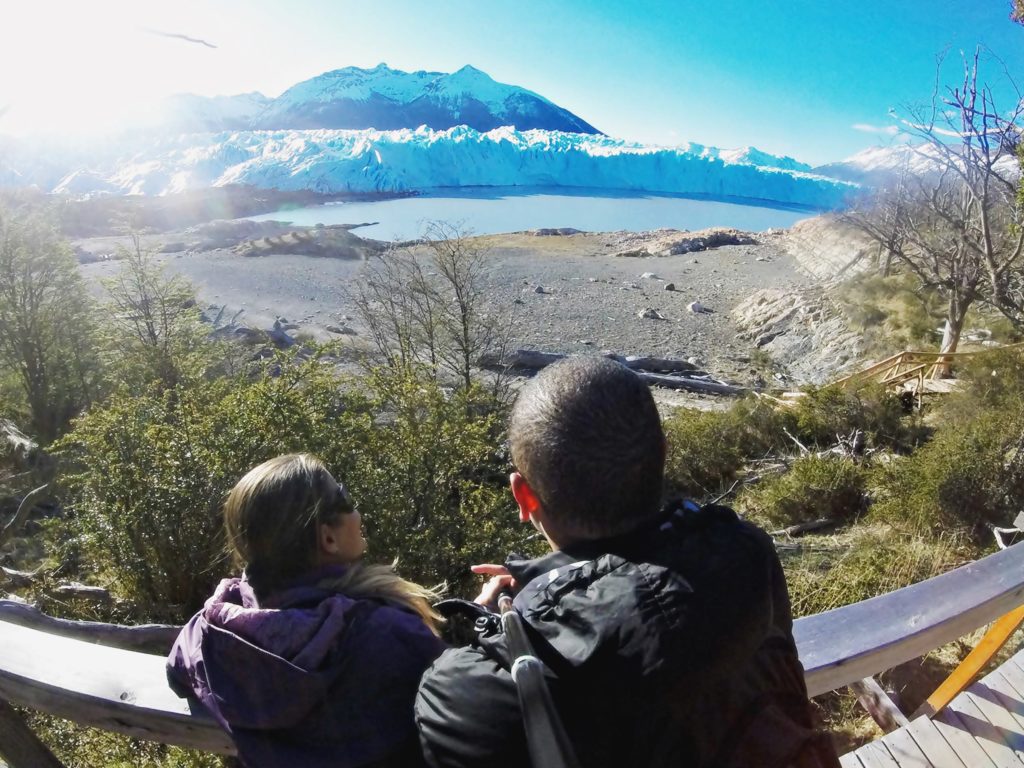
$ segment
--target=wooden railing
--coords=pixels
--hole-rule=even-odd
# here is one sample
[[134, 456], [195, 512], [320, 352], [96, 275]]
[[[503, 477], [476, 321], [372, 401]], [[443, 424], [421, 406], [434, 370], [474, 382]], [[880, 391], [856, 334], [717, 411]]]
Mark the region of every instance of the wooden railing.
[[[98, 625], [67, 625], [44, 618], [17, 604], [0, 602], [0, 699], [73, 720], [79, 723], [150, 740], [224, 754], [235, 752], [230, 739], [200, 707], [176, 696], [167, 686], [163, 656], [85, 641], [79, 637], [95, 637]], [[1020, 544], [916, 585], [864, 601], [795, 621], [794, 631], [811, 696], [856, 683], [921, 655], [1009, 614], [989, 632], [1008, 636], [1007, 628], [1024, 604], [1024, 544]], [[161, 637], [169, 637], [170, 627], [105, 631], [106, 641], [137, 648]], [[0, 729], [0, 752], [14, 768], [23, 768], [11, 753], [21, 748], [26, 733], [9, 727]], [[960, 672], [962, 688], [983, 666], [977, 657]], [[0, 720], [14, 711], [0, 703]], [[982, 642], [990, 656], [995, 642]], [[951, 696], [948, 684], [938, 699]], [[24, 760], [24, 765], [56, 764]]]
[[993, 352], [1024, 348], [1024, 342], [976, 351], [940, 353], [934, 352], [908, 351], [901, 352], [872, 365], [865, 369], [837, 380], [835, 384], [841, 387], [869, 381], [875, 381], [887, 386], [899, 386], [913, 379], [918, 379], [918, 393], [924, 389], [924, 381], [939, 378], [951, 365], [963, 360]]

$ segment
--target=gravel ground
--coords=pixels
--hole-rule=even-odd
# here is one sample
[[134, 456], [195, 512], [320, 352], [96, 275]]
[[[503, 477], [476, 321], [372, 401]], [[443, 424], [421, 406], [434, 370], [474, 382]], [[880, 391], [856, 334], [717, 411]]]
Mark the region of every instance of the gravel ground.
[[[738, 338], [728, 313], [742, 299], [764, 286], [786, 289], [807, 285], [812, 280], [800, 274], [781, 246], [778, 234], [754, 235], [757, 245], [732, 245], [672, 256], [628, 257], [610, 255], [644, 238], [630, 233], [586, 233], [550, 236], [515, 233], [473, 239], [473, 243], [487, 251], [489, 285], [495, 305], [517, 313], [514, 346], [557, 352], [600, 351], [698, 359], [707, 370], [723, 377], [744, 381], [752, 374], [743, 360], [752, 350], [751, 344]], [[284, 254], [246, 258], [226, 249], [159, 255], [169, 269], [188, 278], [196, 287], [201, 305], [225, 306], [225, 318], [244, 310], [237, 322], [255, 328], [268, 328], [276, 317], [284, 317], [320, 339], [330, 337], [325, 327], [344, 323], [360, 329], [345, 289], [364, 266], [363, 261]], [[100, 261], [80, 266], [84, 274], [93, 282], [118, 270], [117, 261]], [[639, 313], [650, 307], [665, 319], [640, 318]], [[696, 300], [710, 311], [694, 314], [687, 307]], [[160, 236], [167, 242], [175, 241], [175, 234]], [[673, 291], [664, 290], [667, 282], [676, 285]], [[88, 249], [89, 240], [78, 244]]]

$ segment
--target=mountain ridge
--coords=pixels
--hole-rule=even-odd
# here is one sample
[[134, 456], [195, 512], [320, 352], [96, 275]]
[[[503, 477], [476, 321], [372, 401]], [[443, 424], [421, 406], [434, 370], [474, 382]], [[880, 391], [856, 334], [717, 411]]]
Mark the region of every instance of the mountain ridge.
[[481, 132], [508, 125], [520, 130], [542, 129], [587, 134], [602, 134], [596, 127], [541, 95], [520, 86], [497, 82], [484, 72], [468, 64], [452, 73], [421, 70], [410, 72], [393, 69], [382, 63], [371, 69], [351, 66], [328, 71], [294, 84], [274, 99], [256, 93], [211, 97], [181, 94], [166, 98], [158, 114], [165, 113], [164, 127], [175, 131], [184, 129], [194, 132], [215, 132], [225, 130], [375, 129], [380, 130], [426, 127], [440, 131], [463, 124]]

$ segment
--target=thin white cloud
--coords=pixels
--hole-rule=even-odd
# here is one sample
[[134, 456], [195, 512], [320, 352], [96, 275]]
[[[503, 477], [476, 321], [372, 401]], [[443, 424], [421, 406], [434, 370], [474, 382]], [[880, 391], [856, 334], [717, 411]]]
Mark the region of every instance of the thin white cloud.
[[851, 126], [852, 129], [860, 132], [884, 135], [893, 136], [900, 134], [900, 129], [896, 126], [877, 126], [869, 124], [857, 123]]

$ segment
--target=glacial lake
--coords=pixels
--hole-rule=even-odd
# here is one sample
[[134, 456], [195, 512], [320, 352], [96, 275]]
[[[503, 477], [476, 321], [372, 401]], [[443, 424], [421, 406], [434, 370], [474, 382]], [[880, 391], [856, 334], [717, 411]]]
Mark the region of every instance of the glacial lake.
[[748, 231], [761, 231], [771, 228], [789, 228], [795, 221], [818, 214], [815, 210], [771, 204], [765, 201], [730, 199], [701, 199], [639, 192], [556, 188], [479, 187], [452, 189], [433, 189], [412, 197], [370, 202], [341, 202], [286, 210], [250, 217], [255, 220], [280, 220], [303, 226], [377, 222], [371, 226], [361, 227], [356, 232], [361, 236], [385, 240], [404, 240], [418, 238], [430, 221], [446, 221], [477, 234], [491, 234], [543, 228], [569, 227], [587, 231], [640, 231], [664, 228], [695, 230], [713, 226], [731, 227]]

